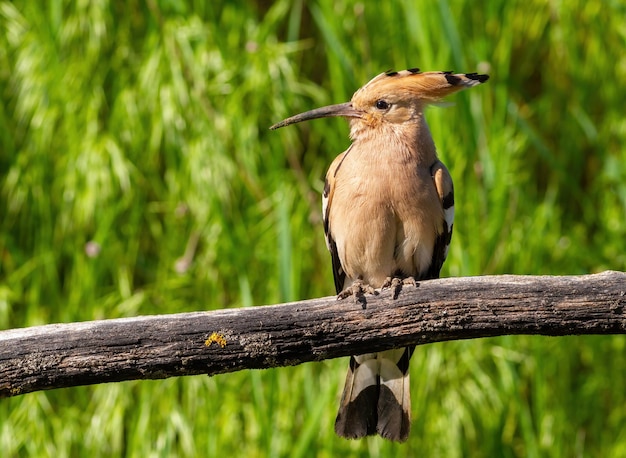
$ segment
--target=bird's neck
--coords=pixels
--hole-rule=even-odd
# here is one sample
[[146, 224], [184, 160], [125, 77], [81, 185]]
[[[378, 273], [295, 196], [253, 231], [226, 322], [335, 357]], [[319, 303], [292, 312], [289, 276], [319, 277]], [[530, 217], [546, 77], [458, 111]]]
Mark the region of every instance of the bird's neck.
[[388, 160], [392, 157], [399, 160], [415, 162], [430, 167], [437, 159], [436, 148], [424, 116], [402, 123], [382, 123], [373, 128], [369, 126], [363, 126], [358, 123], [351, 124], [351, 138], [355, 146], [362, 151], [367, 151], [374, 156], [381, 156], [381, 160]]

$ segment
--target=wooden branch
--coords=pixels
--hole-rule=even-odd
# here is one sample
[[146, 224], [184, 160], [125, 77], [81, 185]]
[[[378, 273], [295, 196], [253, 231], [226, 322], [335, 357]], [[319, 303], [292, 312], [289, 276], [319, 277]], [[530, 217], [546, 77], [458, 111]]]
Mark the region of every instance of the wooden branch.
[[415, 344], [511, 334], [567, 335], [572, 334], [626, 334], [626, 272], [605, 272], [596, 275], [558, 277], [544, 276], [491, 276], [443, 279], [420, 282], [417, 288], [407, 285], [395, 300], [393, 291], [383, 291], [379, 296], [366, 296], [366, 305], [349, 298], [340, 302], [333, 297], [269, 306], [40, 326], [29, 328], [0, 331], [0, 397], [14, 396], [39, 390], [136, 379], [154, 379], [193, 374], [213, 374], [290, 365]]

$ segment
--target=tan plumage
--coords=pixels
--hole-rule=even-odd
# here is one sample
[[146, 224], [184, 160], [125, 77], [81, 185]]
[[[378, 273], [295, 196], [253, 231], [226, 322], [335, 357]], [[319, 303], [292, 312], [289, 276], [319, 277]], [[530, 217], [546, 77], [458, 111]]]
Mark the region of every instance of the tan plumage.
[[[435, 146], [424, 116], [425, 105], [438, 102], [445, 96], [487, 81], [488, 75], [454, 74], [450, 72], [420, 72], [417, 68], [398, 72], [388, 72], [378, 75], [355, 93], [350, 102], [321, 108], [294, 116], [274, 125], [273, 129], [297, 122], [327, 116], [349, 117], [351, 146], [334, 160], [327, 173], [323, 199], [324, 224], [328, 249], [331, 254], [336, 290], [340, 299], [351, 295], [358, 297], [377, 288], [393, 285], [401, 286], [402, 282], [437, 278], [448, 251], [454, 219], [454, 197], [452, 180], [446, 168], [437, 157]], [[377, 433], [388, 439], [402, 441], [408, 439], [410, 420], [409, 360], [413, 351], [412, 347], [352, 357], [335, 426], [337, 434], [351, 439]]]

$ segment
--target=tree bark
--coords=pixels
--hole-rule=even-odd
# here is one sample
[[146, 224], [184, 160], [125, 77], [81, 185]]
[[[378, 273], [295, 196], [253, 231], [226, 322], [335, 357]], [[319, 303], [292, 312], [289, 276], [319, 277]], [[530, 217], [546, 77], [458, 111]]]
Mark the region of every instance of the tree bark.
[[9, 397], [39, 390], [138, 379], [153, 379], [196, 374], [213, 374], [290, 365], [394, 348], [442, 341], [514, 334], [537, 334], [555, 336], [577, 334], [626, 334], [626, 272], [605, 272], [600, 274], [577, 276], [489, 276], [441, 279], [419, 282], [418, 287], [405, 286], [401, 292], [387, 290], [359, 301], [350, 298], [340, 301], [332, 297], [268, 306], [51, 325], [0, 331], [0, 397]]

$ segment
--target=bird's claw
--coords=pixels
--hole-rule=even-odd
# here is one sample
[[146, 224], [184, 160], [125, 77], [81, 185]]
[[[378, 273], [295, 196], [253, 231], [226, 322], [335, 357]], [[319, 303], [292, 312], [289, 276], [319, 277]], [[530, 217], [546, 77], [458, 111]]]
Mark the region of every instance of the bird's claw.
[[361, 279], [357, 279], [349, 286], [343, 290], [337, 295], [337, 299], [340, 300], [344, 299], [350, 296], [353, 296], [355, 302], [365, 302], [365, 298], [363, 297], [367, 294], [376, 295], [379, 293], [369, 284], [364, 284]]
[[395, 276], [393, 277], [387, 277], [381, 288], [382, 289], [392, 289], [393, 293], [393, 299], [397, 299], [404, 285], [411, 285], [416, 287], [417, 283], [414, 277], [411, 276], [403, 278]]

